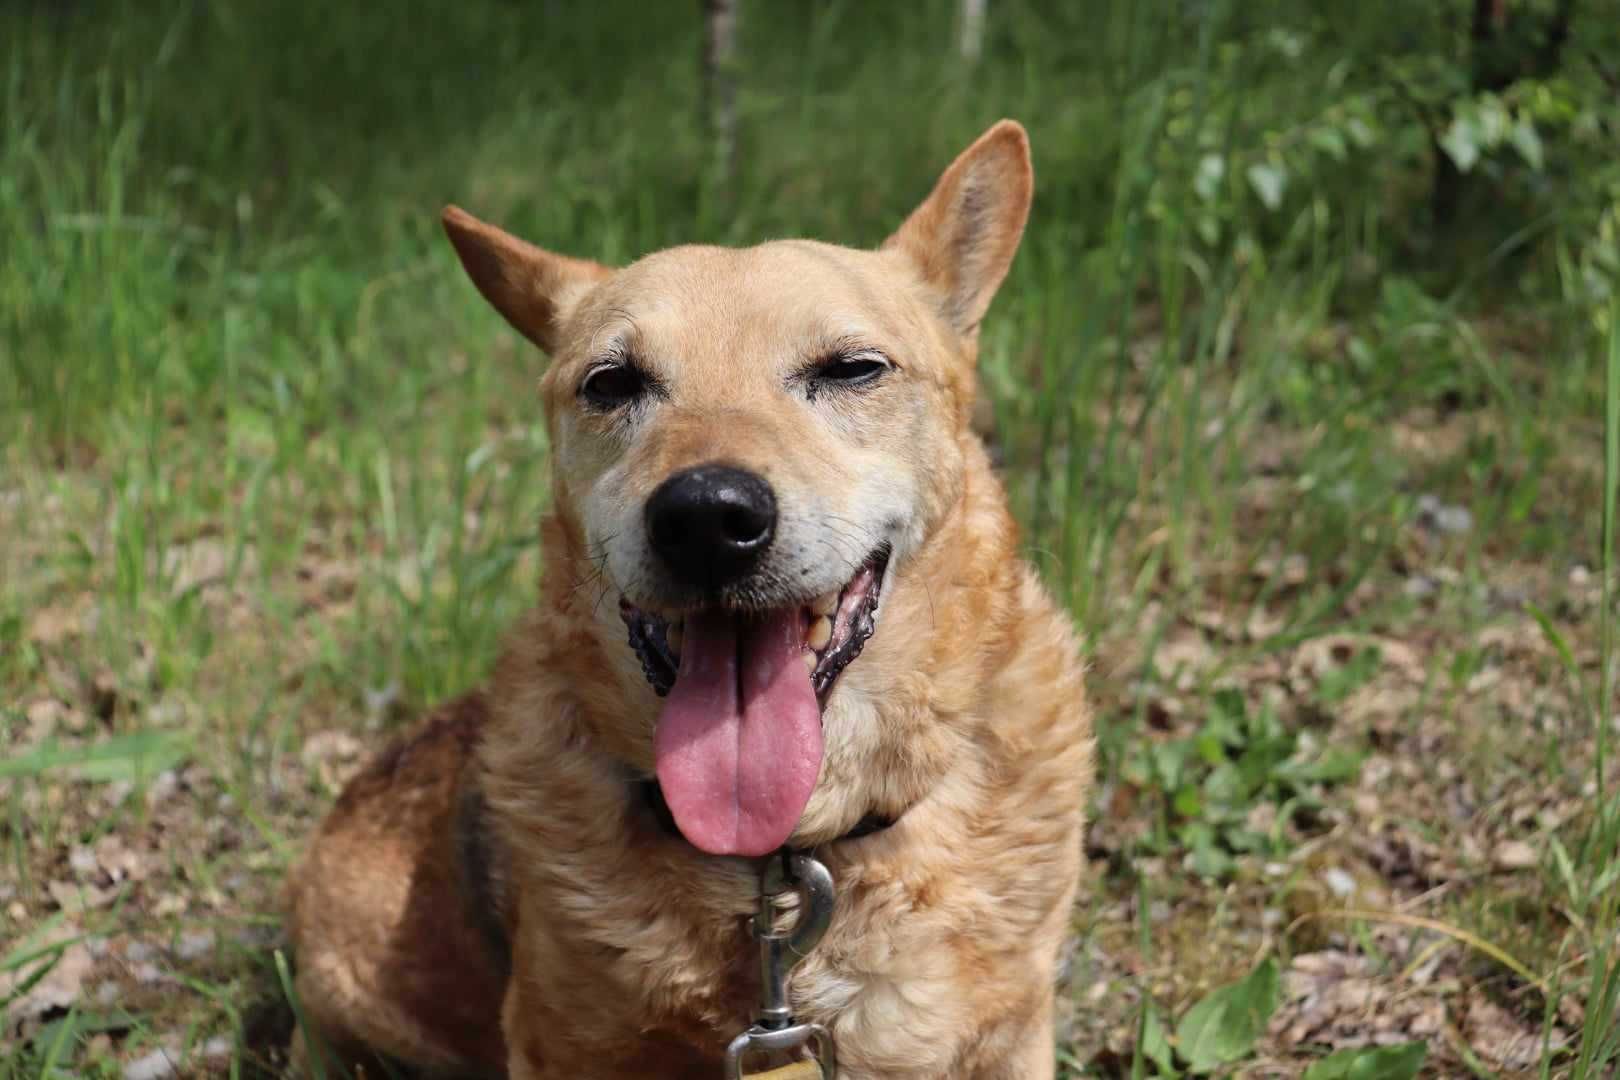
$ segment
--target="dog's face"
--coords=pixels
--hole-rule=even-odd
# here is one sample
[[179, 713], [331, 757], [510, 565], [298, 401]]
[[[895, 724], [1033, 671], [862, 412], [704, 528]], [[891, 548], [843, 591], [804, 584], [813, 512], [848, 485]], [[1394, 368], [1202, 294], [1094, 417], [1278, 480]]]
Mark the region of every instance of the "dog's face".
[[840, 590], [885, 552], [916, 544], [929, 482], [919, 450], [948, 448], [951, 432], [936, 333], [909, 298], [880, 272], [883, 256], [800, 242], [779, 242], [745, 250], [679, 248], [654, 254], [605, 281], [580, 308], [543, 386], [557, 444], [559, 473], [566, 478], [588, 545], [626, 601], [642, 612], [674, 618], [715, 606], [739, 610], [769, 610]]
[[1018, 125], [1003, 121], [949, 167], [930, 197], [879, 251], [866, 252], [806, 241], [781, 241], [742, 250], [688, 246], [658, 252], [618, 271], [540, 251], [451, 207], [445, 224], [473, 281], [509, 322], [553, 356], [541, 385], [555, 456], [556, 504], [615, 599], [646, 680], [667, 699], [653, 733], [657, 772], [678, 825], [695, 846], [721, 854], [764, 854], [785, 842], [815, 786], [822, 753], [821, 714], [841, 674], [876, 631], [885, 585], [955, 503], [961, 483], [961, 435], [970, 414], [977, 326], [1010, 263], [1027, 215], [1032, 183], [1026, 138]]

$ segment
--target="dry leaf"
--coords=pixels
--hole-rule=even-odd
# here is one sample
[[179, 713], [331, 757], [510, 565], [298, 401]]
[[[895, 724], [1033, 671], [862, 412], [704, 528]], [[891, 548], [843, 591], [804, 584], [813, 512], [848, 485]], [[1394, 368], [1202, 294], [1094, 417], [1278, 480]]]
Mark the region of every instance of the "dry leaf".
[[56, 645], [68, 639], [80, 636], [84, 632], [85, 614], [89, 606], [85, 597], [77, 597], [51, 604], [36, 611], [29, 622], [28, 637], [31, 642], [48, 647]]
[[74, 915], [104, 907], [111, 903], [119, 894], [116, 888], [103, 889], [89, 884], [56, 880], [48, 883], [47, 890], [62, 911]]
[[1502, 870], [1520, 870], [1532, 868], [1538, 865], [1539, 857], [1535, 849], [1527, 842], [1520, 840], [1508, 840], [1498, 844], [1492, 852], [1492, 863]]
[[334, 790], [341, 789], [361, 767], [362, 743], [350, 733], [340, 730], [329, 730], [314, 734], [306, 739], [300, 756], [306, 766], [314, 769], [327, 787]]
[[[95, 962], [90, 949], [82, 937], [82, 930], [75, 922], [66, 921], [36, 942], [39, 949], [72, 941], [60, 951], [54, 965], [42, 978], [7, 1006], [7, 1018], [11, 1025], [35, 1019], [55, 1010], [68, 1008], [78, 1000], [84, 988], [84, 981], [93, 969]], [[18, 971], [0, 973], [0, 999], [7, 998], [20, 986], [28, 981], [39, 968], [35, 965], [27, 965]]]
[[[1470, 997], [1465, 1024], [1465, 1032], [1471, 1048], [1488, 1062], [1500, 1068], [1515, 1069], [1529, 1068], [1540, 1060], [1543, 1034], [1539, 1027], [1531, 1027], [1476, 991]], [[1562, 1041], [1555, 1032], [1555, 1044]]]

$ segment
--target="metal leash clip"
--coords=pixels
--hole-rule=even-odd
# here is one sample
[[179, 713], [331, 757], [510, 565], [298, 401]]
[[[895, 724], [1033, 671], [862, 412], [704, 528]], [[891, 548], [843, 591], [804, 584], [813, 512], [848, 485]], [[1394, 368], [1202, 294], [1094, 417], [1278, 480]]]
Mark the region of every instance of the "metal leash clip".
[[[752, 933], [760, 948], [761, 980], [760, 1006], [754, 1024], [731, 1042], [726, 1053], [726, 1080], [744, 1080], [744, 1058], [753, 1053], [783, 1053], [809, 1047], [824, 1080], [834, 1080], [838, 1071], [832, 1034], [820, 1023], [796, 1023], [788, 999], [788, 980], [792, 970], [823, 937], [831, 922], [835, 898], [832, 876], [825, 866], [804, 853], [783, 853], [768, 860], [761, 876], [761, 890], [758, 910], [752, 921]], [[791, 930], [775, 930], [776, 919], [782, 908], [781, 899], [791, 890], [799, 895], [798, 919]]]

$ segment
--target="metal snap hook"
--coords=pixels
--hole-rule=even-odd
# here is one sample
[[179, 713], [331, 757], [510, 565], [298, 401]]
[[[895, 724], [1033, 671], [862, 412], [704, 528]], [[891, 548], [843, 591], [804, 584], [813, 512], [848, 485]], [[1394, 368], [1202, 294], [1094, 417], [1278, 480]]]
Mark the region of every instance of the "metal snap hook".
[[[761, 998], [754, 1025], [733, 1040], [726, 1053], [728, 1080], [742, 1080], [744, 1056], [754, 1052], [786, 1052], [809, 1046], [826, 1080], [836, 1077], [835, 1049], [830, 1032], [820, 1024], [796, 1023], [788, 999], [788, 979], [791, 972], [823, 938], [831, 922], [835, 899], [833, 879], [825, 866], [804, 853], [784, 853], [769, 860], [762, 871], [759, 903], [751, 931], [760, 945]], [[790, 892], [798, 893], [798, 918], [789, 930], [776, 930], [776, 921], [784, 906], [781, 901]]]
[[785, 853], [770, 860], [762, 874], [760, 906], [756, 921], [756, 936], [763, 938], [771, 934], [779, 907], [778, 898], [790, 891], [797, 891], [799, 898], [799, 916], [788, 938], [788, 948], [794, 958], [788, 962], [789, 970], [806, 956], [823, 938], [830, 925], [835, 902], [834, 884], [830, 873], [823, 864], [805, 853]]
[[755, 1026], [737, 1036], [728, 1047], [726, 1055], [726, 1080], [747, 1080], [743, 1070], [745, 1056], [755, 1052], [790, 1051], [809, 1045], [812, 1049], [812, 1058], [819, 1069], [822, 1080], [836, 1080], [837, 1074], [836, 1052], [830, 1032], [821, 1024], [799, 1024], [777, 1031], [764, 1031]]

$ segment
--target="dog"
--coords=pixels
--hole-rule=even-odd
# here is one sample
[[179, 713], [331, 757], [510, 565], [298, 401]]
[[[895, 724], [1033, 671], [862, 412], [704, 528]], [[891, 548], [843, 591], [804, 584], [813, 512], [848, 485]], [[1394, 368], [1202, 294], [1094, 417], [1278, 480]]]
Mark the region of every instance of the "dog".
[[781, 852], [810, 853], [832, 876], [832, 914], [823, 939], [796, 963], [786, 990], [794, 1019], [830, 1032], [843, 1078], [1030, 1080], [1054, 1075], [1054, 985], [1082, 864], [1083, 808], [1092, 776], [1093, 743], [1078, 642], [1071, 624], [1023, 560], [1002, 487], [973, 428], [979, 326], [1014, 257], [1029, 213], [1034, 178], [1024, 128], [1002, 120], [959, 155], [924, 201], [877, 251], [792, 239], [741, 249], [683, 245], [618, 268], [544, 251], [450, 206], [442, 221], [470, 279], [505, 320], [551, 357], [538, 386], [551, 443], [554, 500], [540, 527], [544, 567], [538, 605], [513, 631], [486, 688], [447, 705], [368, 765], [344, 790], [286, 883], [305, 1056], [400, 1062], [432, 1072], [542, 1080], [721, 1076], [729, 1043], [755, 1019], [763, 985], [755, 928], [763, 872]]

